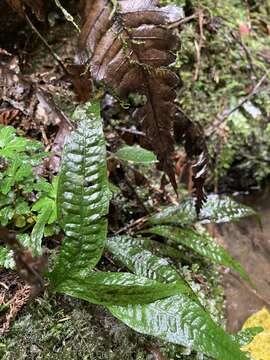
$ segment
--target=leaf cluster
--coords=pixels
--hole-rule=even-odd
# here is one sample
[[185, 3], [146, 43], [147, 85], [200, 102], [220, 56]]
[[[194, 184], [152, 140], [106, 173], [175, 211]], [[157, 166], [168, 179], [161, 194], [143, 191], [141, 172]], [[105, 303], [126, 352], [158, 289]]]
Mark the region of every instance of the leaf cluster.
[[[155, 336], [169, 342], [184, 346], [218, 359], [249, 359], [240, 349], [239, 343], [214, 322], [202, 305], [198, 297], [174, 265], [170, 256], [176, 253], [181, 257], [183, 250], [188, 248], [211, 262], [231, 268], [246, 280], [250, 281], [248, 276], [238, 262], [234, 259], [201, 228], [202, 224], [211, 221], [224, 222], [255, 214], [250, 208], [237, 204], [229, 198], [211, 197], [202, 211], [201, 218], [197, 220], [193, 200], [188, 200], [177, 206], [168, 207], [147, 219], [143, 231], [134, 235], [112, 236], [107, 239], [106, 221], [104, 215], [108, 213], [109, 195], [109, 186], [106, 173], [106, 156], [100, 119], [96, 118], [88, 103], [75, 112], [75, 119], [79, 115], [81, 120], [66, 144], [59, 181], [57, 201], [59, 219], [66, 236], [54, 268], [49, 275], [52, 291], [64, 293], [97, 304], [101, 304], [107, 307], [113, 315], [138, 332]], [[124, 266], [125, 272], [105, 272], [99, 270], [98, 263], [102, 255], [104, 247], [112, 254], [114, 259]], [[141, 237], [142, 233], [162, 236], [163, 240], [155, 240], [151, 237]], [[140, 161], [150, 154], [141, 151], [142, 159], [138, 160], [138, 150], [135, 161]], [[129, 157], [125, 149], [125, 160]], [[134, 161], [133, 153], [129, 158]], [[159, 249], [158, 254], [152, 249]]]
[[[42, 251], [42, 239], [50, 225], [57, 221], [62, 228], [64, 239], [57, 257], [52, 259], [53, 267], [46, 272], [50, 292], [59, 292], [95, 304], [103, 305], [117, 318], [138, 332], [153, 336], [221, 360], [248, 359], [248, 355], [241, 351], [242, 342], [251, 340], [252, 336], [230, 335], [214, 321], [197, 294], [180, 269], [184, 258], [194, 254], [203, 260], [230, 269], [251, 284], [248, 274], [236, 260], [208, 234], [203, 224], [211, 222], [219, 223], [237, 220], [246, 216], [255, 215], [252, 209], [237, 203], [229, 197], [209, 196], [207, 203], [202, 188], [207, 166], [206, 151], [203, 140], [190, 120], [175, 104], [177, 78], [169, 66], [175, 59], [174, 51], [178, 44], [176, 33], [171, 25], [180, 19], [179, 8], [167, 7], [158, 7], [156, 1], [142, 2], [118, 1], [120, 6], [112, 9], [107, 1], [83, 1], [83, 27], [80, 39], [80, 62], [89, 65], [88, 70], [95, 83], [125, 102], [131, 99], [138, 104], [130, 109], [131, 118], [139, 123], [139, 132], [143, 131], [149, 144], [140, 142], [147, 150], [137, 146], [125, 146], [109, 154], [124, 178], [123, 164], [141, 164], [147, 166], [158, 161], [176, 189], [172, 160], [172, 136], [173, 120], [179, 120], [174, 130], [186, 145], [187, 155], [199, 157], [193, 168], [199, 203], [195, 204], [193, 199], [187, 198], [178, 205], [169, 205], [151, 212], [142, 219], [139, 227], [127, 227], [115, 233], [108, 225], [108, 221], [111, 192], [118, 193], [116, 186], [109, 183], [106, 145], [98, 106], [93, 102], [78, 107], [73, 116], [76, 128], [67, 139], [63, 155], [60, 176], [50, 184], [46, 180], [35, 175], [33, 169], [45, 155], [35, 143], [16, 136], [14, 128], [4, 127], [0, 128], [1, 173], [0, 186], [4, 204], [0, 210], [2, 225], [21, 230], [24, 237], [16, 236], [24, 248], [30, 248], [35, 256]], [[238, 126], [237, 133], [246, 134], [248, 125], [238, 116], [237, 120], [230, 119], [232, 128]], [[12, 266], [11, 253], [3, 246], [0, 252], [0, 259], [6, 268]], [[119, 263], [121, 271], [105, 271], [100, 264], [100, 259], [109, 259], [118, 270]], [[229, 167], [234, 155], [232, 146], [220, 168]], [[226, 79], [219, 77], [219, 69], [214, 69], [215, 87], [219, 88]], [[178, 58], [178, 66], [183, 67], [190, 59], [184, 55]], [[195, 92], [202, 94], [203, 82], [198, 81], [194, 83]], [[187, 28], [186, 37], [193, 36], [194, 24]], [[206, 61], [200, 71], [208, 71], [211, 64]], [[144, 210], [148, 210], [127, 181]], [[24, 233], [28, 228], [28, 223], [32, 231], [30, 236]], [[213, 42], [211, 51], [216, 52]], [[195, 50], [188, 47], [187, 52]], [[28, 199], [34, 196], [34, 201]]]
[[[34, 254], [41, 254], [41, 241], [44, 236], [48, 236], [56, 232], [58, 227], [55, 227], [56, 215], [56, 207], [55, 203], [56, 193], [56, 185], [57, 179], [55, 178], [52, 183], [36, 174], [37, 169], [41, 164], [43, 159], [49, 155], [42, 150], [43, 145], [37, 141], [29, 140], [22, 136], [17, 135], [14, 127], [0, 125], [0, 159], [1, 163], [0, 178], [0, 225], [18, 231], [20, 240], [25, 247], [30, 247]], [[1, 246], [1, 265], [8, 267], [14, 267], [14, 263], [12, 259], [12, 253], [6, 248]]]
[[[22, 241], [22, 266], [30, 267], [23, 258], [24, 248], [30, 248], [34, 255], [40, 254], [45, 225], [55, 221], [56, 215], [65, 235], [60, 253], [54, 262], [53, 270], [48, 273], [50, 291], [63, 293], [96, 304], [104, 305], [116, 317], [138, 332], [158, 337], [162, 340], [186, 347], [221, 360], [235, 358], [244, 360], [248, 358], [240, 349], [239, 343], [214, 322], [200, 301], [199, 297], [174, 264], [175, 259], [182, 259], [188, 249], [210, 262], [228, 267], [250, 282], [249, 277], [239, 263], [211, 238], [202, 226], [209, 222], [226, 222], [255, 214], [250, 208], [236, 203], [227, 197], [210, 196], [198, 219], [193, 199], [187, 199], [177, 206], [168, 206], [159, 212], [147, 217], [142, 229], [133, 235], [111, 236], [107, 239], [108, 227], [107, 218], [111, 194], [106, 165], [106, 150], [101, 118], [98, 116], [97, 105], [88, 103], [76, 109], [73, 119], [78, 126], [67, 139], [63, 155], [60, 176], [50, 184], [43, 178], [37, 180], [31, 167], [26, 181], [29, 191], [41, 195], [31, 208], [38, 216], [30, 237], [23, 239], [17, 238]], [[17, 138], [14, 128], [4, 127], [9, 137], [9, 141], [2, 144], [4, 158], [14, 162], [16, 151], [21, 155], [23, 165], [28, 160], [26, 148], [29, 140]], [[156, 159], [151, 152], [138, 148], [127, 147], [115, 153], [115, 157], [127, 162], [149, 164]], [[105, 250], [111, 253], [115, 261], [123, 267], [121, 272], [112, 272], [100, 271], [98, 264]], [[2, 248], [1, 255], [2, 264], [7, 267], [13, 265], [11, 255], [6, 248]], [[10, 191], [21, 191], [21, 197], [25, 196], [22, 187], [24, 177], [10, 185]], [[36, 159], [33, 153], [32, 157], [33, 165], [45, 154], [38, 154]], [[3, 173], [3, 180], [8, 174], [9, 164]], [[32, 257], [34, 263], [39, 260]], [[42, 268], [37, 273], [38, 278]]]

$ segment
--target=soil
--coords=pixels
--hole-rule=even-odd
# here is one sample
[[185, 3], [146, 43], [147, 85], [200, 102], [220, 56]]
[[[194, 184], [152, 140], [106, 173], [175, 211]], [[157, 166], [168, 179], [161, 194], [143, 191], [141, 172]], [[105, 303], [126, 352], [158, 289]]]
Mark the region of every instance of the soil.
[[229, 331], [234, 332], [238, 331], [246, 319], [251, 315], [259, 310], [265, 305], [270, 310], [270, 280], [269, 278], [270, 268], [270, 183], [263, 193], [259, 194], [257, 193], [240, 200], [244, 201], [258, 211], [261, 219], [261, 227], [254, 218], [243, 219], [240, 223], [222, 225], [221, 230], [225, 244], [231, 255], [237, 259], [242, 265], [250, 276], [252, 281], [256, 285], [256, 290], [244, 283], [240, 279], [230, 272], [224, 275], [224, 279], [226, 302], [226, 309], [227, 327]]

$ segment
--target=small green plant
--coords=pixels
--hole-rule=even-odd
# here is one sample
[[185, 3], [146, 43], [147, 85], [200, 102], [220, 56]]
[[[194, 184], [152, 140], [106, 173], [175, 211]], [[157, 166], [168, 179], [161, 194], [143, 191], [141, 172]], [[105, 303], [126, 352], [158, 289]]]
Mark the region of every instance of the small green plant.
[[[254, 211], [246, 206], [238, 204], [229, 197], [210, 195], [198, 218], [194, 198], [187, 198], [178, 205], [168, 206], [161, 211], [147, 217], [139, 231], [117, 236], [108, 233], [107, 227], [111, 188], [107, 175], [106, 150], [101, 119], [98, 115], [97, 104], [86, 103], [74, 112], [73, 119], [77, 127], [66, 140], [59, 179], [55, 178], [50, 185], [45, 179], [35, 176], [33, 170], [44, 156], [40, 144], [16, 136], [14, 128], [9, 127], [1, 128], [2, 133], [1, 154], [3, 164], [1, 189], [4, 202], [2, 209], [10, 209], [12, 216], [3, 220], [1, 225], [24, 230], [18, 237], [24, 247], [32, 250], [33, 255], [39, 255], [42, 251], [41, 239], [48, 233], [48, 224], [54, 224], [57, 219], [65, 235], [64, 241], [52, 269], [47, 274], [49, 281], [49, 291], [63, 293], [96, 304], [102, 304], [117, 318], [138, 332], [154, 336], [171, 343], [180, 345], [220, 360], [248, 359], [247, 355], [240, 350], [241, 335], [232, 336], [228, 334], [218, 325], [212, 319], [189, 284], [173, 264], [174, 256], [181, 258], [186, 252], [191, 251], [213, 263], [225, 266], [236, 272], [245, 280], [250, 282], [249, 277], [239, 263], [228, 254], [226, 250], [216, 243], [204, 229], [203, 224], [211, 222], [219, 223], [238, 220], [242, 217], [254, 215]], [[122, 161], [146, 165], [155, 162], [154, 154], [139, 148], [126, 147], [111, 155]], [[97, 267], [105, 249], [126, 271], [118, 272], [101, 271]], [[28, 226], [20, 227], [16, 226], [17, 202], [25, 204], [25, 210], [20, 213], [27, 220], [29, 215], [35, 219], [31, 225], [31, 236], [24, 232]], [[11, 251], [2, 246], [0, 254], [0, 261], [3, 266], [10, 267], [14, 265]], [[29, 194], [35, 194], [36, 201], [30, 206], [26, 199]]]
[[[108, 308], [112, 314], [138, 332], [155, 336], [167, 341], [184, 346], [221, 360], [232, 359], [248, 359], [247, 355], [240, 350], [239, 342], [232, 336], [228, 334], [214, 322], [186, 281], [171, 263], [168, 254], [177, 252], [181, 254], [185, 248], [191, 249], [209, 261], [229, 267], [249, 282], [248, 276], [238, 262], [234, 259], [205, 232], [201, 225], [210, 222], [224, 222], [255, 214], [250, 208], [236, 203], [228, 197], [212, 196], [203, 208], [199, 219], [197, 217], [193, 200], [189, 199], [177, 206], [167, 207], [162, 211], [149, 217], [141, 231], [132, 235], [111, 236], [107, 239], [107, 215], [110, 198], [110, 191], [106, 168], [106, 152], [101, 120], [93, 114], [89, 103], [75, 112], [74, 118], [77, 122], [78, 126], [67, 141], [62, 160], [62, 167], [59, 179], [57, 199], [58, 218], [65, 235], [65, 239], [53, 270], [49, 275], [51, 291], [63, 293], [97, 304], [102, 304]], [[96, 267], [105, 249], [110, 252], [116, 260], [131, 272], [103, 272]], [[127, 154], [129, 149], [125, 149], [125, 160], [144, 162], [143, 159], [134, 159], [134, 153]], [[164, 238], [164, 242], [158, 242], [144, 234], [157, 234]], [[148, 246], [152, 242], [152, 249], [158, 248], [158, 255]]]
[[[206, 201], [203, 185], [207, 176], [208, 153], [201, 131], [191, 124], [194, 115], [203, 127], [208, 127], [210, 156], [215, 160], [214, 181], [217, 186], [230, 171], [236, 169], [254, 184], [260, 184], [270, 173], [269, 168], [260, 164], [269, 164], [270, 130], [268, 122], [270, 104], [268, 86], [256, 88], [262, 78], [265, 86], [269, 56], [269, 27], [266, 20], [269, 14], [269, 6], [252, 2], [230, 1], [193, 1], [177, 0], [173, 2], [183, 5], [189, 15], [185, 19], [182, 9], [172, 4], [171, 0], [153, 1], [106, 1], [84, 2], [87, 7], [81, 13], [82, 24], [77, 62], [85, 68], [76, 81], [88, 74], [99, 89], [99, 96], [105, 89], [104, 108], [112, 106], [109, 111], [119, 131], [133, 134], [129, 144], [115, 151], [121, 141], [118, 137], [107, 158], [105, 142], [98, 106], [89, 103], [77, 109], [72, 118], [77, 126], [66, 142], [60, 175], [50, 182], [36, 174], [35, 170], [45, 156], [40, 143], [17, 136], [15, 128], [0, 126], [0, 225], [7, 228], [5, 234], [16, 234], [18, 241], [12, 251], [4, 246], [0, 246], [0, 265], [10, 268], [15, 267], [14, 256], [18, 270], [27, 270], [31, 276], [40, 280], [39, 291], [44, 285], [38, 260], [42, 260], [42, 238], [55, 234], [61, 226], [64, 237], [61, 249], [55, 249], [58, 256], [53, 258], [45, 274], [49, 293], [60, 293], [92, 303], [102, 305], [118, 319], [140, 333], [147, 334], [220, 360], [244, 360], [250, 357], [240, 349], [261, 330], [254, 329], [235, 334], [227, 334], [212, 318], [201, 298], [185, 275], [185, 270], [179, 260], [188, 259], [188, 270], [197, 276], [197, 265], [192, 261], [194, 256], [205, 262], [229, 268], [252, 285], [249, 276], [237, 261], [209, 235], [203, 225], [211, 222], [220, 223], [237, 220], [254, 214], [253, 210], [225, 196], [210, 195]], [[177, 185], [173, 161], [174, 153], [174, 138], [178, 138], [193, 163], [193, 181], [197, 194], [197, 202], [192, 198], [186, 198], [177, 205], [162, 206], [158, 200], [172, 195], [153, 186], [152, 191], [160, 190], [160, 197], [150, 198], [146, 207], [140, 195], [148, 194], [147, 180], [149, 165], [154, 164], [165, 173], [161, 184], [165, 189], [168, 178], [177, 193]], [[125, 210], [131, 216], [120, 220], [122, 228], [108, 226], [109, 210], [112, 192], [123, 197]], [[129, 200], [120, 185], [121, 175], [142, 210], [142, 218], [136, 218], [129, 207]], [[145, 181], [143, 190], [138, 195], [127, 175], [129, 170]], [[107, 160], [114, 160], [120, 174], [113, 184], [108, 180]], [[66, 329], [62, 320], [55, 319], [60, 325], [50, 335], [53, 339]], [[105, 99], [109, 93], [121, 104], [119, 112]], [[78, 29], [71, 15], [55, 0], [57, 6], [68, 20]], [[106, 271], [107, 259], [112, 265], [113, 271]], [[179, 90], [178, 74], [184, 80]], [[21, 261], [24, 255], [29, 255], [30, 261]], [[6, 311], [9, 305], [3, 304], [0, 311]], [[256, 7], [261, 7], [261, 14], [255, 12]], [[131, 218], [135, 223], [126, 224]], [[145, 169], [143, 174], [136, 170]]]
[[[29, 247], [35, 255], [41, 254], [41, 241], [44, 235], [50, 235], [58, 230], [54, 223], [56, 219], [56, 207], [55, 203], [56, 193], [57, 177], [51, 183], [44, 178], [35, 174], [35, 169], [41, 165], [43, 158], [49, 155], [42, 150], [43, 145], [37, 141], [29, 140], [16, 134], [16, 129], [10, 126], [1, 126], [0, 127], [0, 224], [19, 233], [18, 238], [24, 246]], [[14, 267], [14, 262], [12, 258], [12, 253], [6, 248], [2, 246], [0, 249], [0, 265], [7, 267]]]

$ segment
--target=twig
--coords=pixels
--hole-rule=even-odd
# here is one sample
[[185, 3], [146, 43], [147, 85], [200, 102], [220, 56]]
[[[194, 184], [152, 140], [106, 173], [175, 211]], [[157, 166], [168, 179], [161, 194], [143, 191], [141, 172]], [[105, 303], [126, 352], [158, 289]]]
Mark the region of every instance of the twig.
[[269, 74], [269, 71], [265, 73], [256, 85], [248, 95], [244, 98], [234, 107], [233, 108], [223, 112], [223, 113], [220, 117], [218, 123], [213, 126], [213, 130], [211, 132], [208, 136], [209, 137], [213, 134], [218, 127], [230, 116], [236, 111], [240, 108], [253, 97], [257, 94], [260, 89], [260, 88], [267, 78]]
[[61, 127], [63, 126], [70, 131], [74, 130], [74, 125], [63, 111], [57, 107], [51, 94], [50, 94], [46, 92], [42, 89], [37, 87], [36, 96], [39, 101], [48, 112], [54, 112], [56, 116], [60, 121], [60, 123], [59, 124], [56, 120], [54, 125], [57, 125]]
[[36, 34], [38, 36], [45, 46], [49, 51], [54, 58], [62, 69], [66, 75], [70, 76], [70, 74], [62, 62], [62, 61], [60, 58], [53, 50], [46, 40], [37, 29], [34, 25], [26, 13], [25, 16], [25, 17], [28, 23], [31, 28]]
[[250, 94], [240, 101], [240, 103], [228, 111], [224, 114], [222, 119], [222, 121], [224, 117], [225, 118], [229, 117], [230, 115], [236, 111], [252, 98], [255, 94], [256, 95], [259, 89], [263, 83], [266, 79], [268, 75], [268, 73], [266, 73], [259, 81], [250, 93]]
[[115, 128], [116, 130], [124, 132], [129, 133], [136, 135], [142, 136], [144, 137], [146, 136], [144, 132], [139, 131], [135, 129], [132, 129], [119, 126], [115, 126]]
[[134, 227], [139, 227], [141, 226], [147, 221], [148, 217], [149, 216], [146, 216], [142, 217], [125, 226], [114, 233], [114, 235], [117, 235], [123, 232], [127, 232], [125, 231], [129, 230]]
[[257, 78], [257, 72], [254, 65], [252, 56], [250, 51], [248, 47], [246, 46], [241, 37], [240, 38], [232, 31], [231, 30], [231, 35], [236, 42], [241, 46], [245, 53], [251, 70], [256, 78]]
[[175, 28], [196, 18], [197, 16], [196, 12], [195, 14], [189, 15], [191, 16], [186, 17], [183, 19], [176, 21], [172, 23], [169, 24], [171, 25], [166, 26], [166, 28], [171, 29], [171, 28]]
[[201, 65], [201, 51], [205, 38], [203, 32], [203, 23], [204, 15], [202, 11], [200, 11], [198, 15], [199, 28], [200, 34], [199, 43], [195, 40], [196, 55], [196, 59], [197, 59], [195, 72], [193, 77], [193, 81], [195, 81], [198, 79]]
[[72, 23], [76, 30], [80, 33], [80, 29], [78, 25], [75, 22], [73, 17], [61, 4], [59, 0], [55, 0], [55, 3], [57, 7], [61, 10], [66, 20]]

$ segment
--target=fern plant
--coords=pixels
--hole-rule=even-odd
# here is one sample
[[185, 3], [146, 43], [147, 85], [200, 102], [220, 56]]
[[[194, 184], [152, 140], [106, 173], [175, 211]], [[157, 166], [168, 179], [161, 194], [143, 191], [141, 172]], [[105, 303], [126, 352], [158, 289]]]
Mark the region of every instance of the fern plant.
[[[29, 210], [38, 212], [37, 220], [30, 236], [16, 236], [21, 243], [19, 251], [15, 249], [17, 266], [24, 267], [23, 259], [24, 249], [29, 248], [36, 258], [32, 258], [32, 264], [26, 264], [28, 271], [37, 271], [38, 256], [41, 252], [41, 240], [45, 232], [45, 225], [55, 221], [57, 212], [58, 221], [66, 235], [52, 271], [48, 273], [51, 291], [63, 293], [97, 304], [105, 305], [113, 315], [138, 332], [145, 333], [208, 355], [216, 359], [248, 359], [247, 355], [241, 352], [239, 342], [243, 337], [229, 335], [213, 321], [187, 282], [172, 264], [170, 257], [180, 252], [176, 248], [180, 244], [212, 262], [228, 267], [250, 282], [249, 278], [242, 267], [222, 247], [215, 243], [201, 225], [212, 221], [224, 222], [255, 214], [252, 209], [236, 203], [228, 197], [210, 196], [198, 219], [194, 199], [187, 199], [177, 206], [170, 206], [147, 218], [142, 229], [133, 235], [111, 236], [107, 238], [108, 214], [112, 188], [108, 180], [106, 161], [106, 148], [98, 105], [89, 103], [75, 110], [73, 119], [77, 126], [66, 142], [59, 179], [55, 178], [51, 185], [44, 179], [35, 177], [32, 169], [44, 155], [40, 150], [40, 145], [16, 136], [15, 129], [7, 127], [0, 129], [5, 135], [1, 144], [1, 155], [6, 164], [2, 172], [1, 192], [8, 198], [11, 191], [15, 191], [17, 198], [27, 190], [36, 192], [38, 199]], [[154, 154], [141, 148], [125, 147], [115, 153], [115, 158], [138, 163], [148, 164], [156, 161]], [[115, 260], [131, 272], [101, 272], [97, 267], [104, 250], [110, 252]], [[1, 264], [6, 267], [14, 267], [14, 262], [11, 251], [2, 246], [0, 253]], [[18, 178], [25, 168], [31, 176]], [[153, 240], [151, 235], [164, 237], [164, 242]], [[19, 159], [17, 172], [12, 171]], [[30, 153], [32, 162], [28, 163]]]
[[[37, 220], [31, 235], [30, 242], [21, 244], [13, 241], [17, 267], [27, 266], [28, 278], [37, 278], [40, 286], [44, 285], [39, 273], [38, 262], [45, 225], [55, 221], [56, 214], [65, 236], [60, 252], [51, 271], [47, 273], [50, 291], [62, 293], [96, 304], [102, 304], [117, 318], [138, 332], [158, 337], [166, 341], [184, 346], [219, 360], [244, 360], [250, 357], [240, 349], [244, 337], [230, 335], [215, 323], [185, 279], [170, 261], [170, 254], [187, 248], [214, 263], [229, 267], [250, 283], [249, 278], [242, 267], [220, 246], [208, 235], [202, 225], [211, 221], [222, 222], [254, 214], [251, 209], [236, 204], [230, 199], [213, 197], [202, 207], [206, 199], [203, 188], [208, 166], [207, 151], [201, 132], [182, 114], [176, 102], [176, 88], [179, 82], [172, 66], [179, 43], [177, 26], [183, 17], [182, 9], [176, 6], [161, 7], [156, 0], [142, 1], [119, 0], [113, 10], [109, 0], [82, 1], [82, 30], [80, 35], [78, 60], [81, 65], [86, 65], [86, 70], [96, 84], [122, 101], [129, 101], [135, 94], [140, 100], [139, 106], [129, 108], [132, 119], [138, 123], [145, 136], [140, 138], [141, 145], [154, 151], [156, 155], [140, 148], [125, 148], [118, 151], [113, 157], [126, 161], [149, 163], [158, 161], [160, 167], [167, 175], [176, 193], [177, 187], [172, 157], [174, 150], [172, 132], [183, 140], [188, 156], [197, 160], [193, 168], [193, 180], [197, 196], [197, 203], [190, 199], [177, 206], [167, 207], [163, 211], [148, 217], [140, 231], [120, 236], [108, 235], [108, 219], [111, 187], [108, 180], [106, 161], [106, 149], [101, 119], [96, 105], [87, 103], [75, 112], [73, 119], [77, 126], [66, 141], [58, 184], [54, 183], [30, 210], [38, 212]], [[7, 194], [15, 184], [11, 183], [22, 172], [22, 178], [26, 178], [25, 171], [32, 175], [32, 167], [19, 165], [25, 163], [21, 160], [17, 168], [9, 167], [1, 186]], [[101, 272], [98, 264], [105, 249], [127, 270], [122, 272]], [[26, 247], [30, 247], [34, 256], [29, 264], [25, 261]], [[44, 182], [39, 180], [36, 191], [48, 188]], [[10, 255], [4, 247], [1, 255], [4, 262]], [[156, 241], [158, 235], [164, 241]], [[9, 157], [6, 151], [4, 160]]]
[[[221, 198], [211, 197], [202, 210], [200, 218], [197, 218], [193, 199], [188, 200], [177, 206], [167, 207], [162, 211], [149, 217], [143, 230], [134, 235], [110, 236], [107, 240], [107, 219], [110, 197], [110, 190], [106, 166], [106, 151], [101, 118], [97, 116], [97, 111], [88, 103], [75, 112], [74, 119], [77, 123], [77, 128], [70, 136], [66, 143], [62, 160], [62, 166], [58, 184], [57, 201], [58, 219], [65, 234], [65, 238], [53, 269], [49, 274], [51, 291], [63, 293], [97, 304], [105, 305], [113, 315], [138, 332], [155, 336], [172, 343], [179, 344], [220, 360], [249, 359], [248, 355], [241, 351], [238, 338], [228, 334], [214, 322], [186, 281], [166, 257], [157, 256], [148, 244], [156, 242], [144, 234], [157, 234], [165, 238], [165, 243], [157, 243], [167, 256], [170, 252], [166, 239], [190, 249], [214, 263], [229, 267], [240, 274], [245, 280], [249, 281], [248, 276], [238, 262], [234, 259], [205, 232], [201, 225], [211, 221], [224, 222], [255, 214], [250, 208], [237, 204], [228, 197]], [[110, 254], [130, 272], [101, 272], [97, 266], [105, 248]], [[125, 160], [130, 156], [125, 152]], [[131, 156], [134, 162], [134, 152]]]

